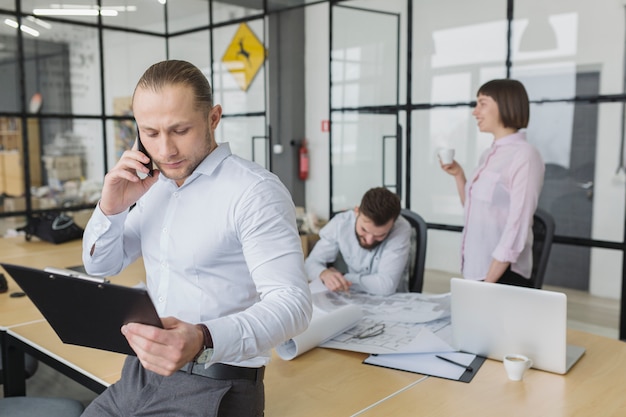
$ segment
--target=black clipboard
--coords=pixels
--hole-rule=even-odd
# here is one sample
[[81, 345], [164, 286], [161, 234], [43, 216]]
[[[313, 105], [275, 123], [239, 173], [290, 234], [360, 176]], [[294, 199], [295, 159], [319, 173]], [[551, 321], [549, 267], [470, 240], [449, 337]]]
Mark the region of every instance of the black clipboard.
[[[456, 367], [460, 364], [447, 363], [443, 360], [437, 357], [438, 353], [394, 354], [371, 355], [362, 362], [365, 364], [410, 372], [446, 379], [468, 383], [471, 382], [484, 362], [486, 358], [482, 356], [470, 354], [463, 352], [458, 353], [471, 357], [471, 362], [467, 365], [459, 365], [462, 367], [468, 367], [472, 370], [467, 369], [457, 377], [451, 378], [435, 370], [441, 366]], [[450, 352], [443, 352], [438, 355], [445, 355]], [[428, 365], [435, 365], [434, 367]]]
[[53, 268], [42, 270], [21, 266], [1, 263], [2, 266], [27, 295], [47, 320], [58, 336], [64, 343], [94, 348], [131, 355], [136, 355], [121, 332], [122, 325], [132, 322], [150, 325], [162, 328], [162, 323], [147, 291], [143, 288], [129, 287], [112, 284], [105, 278], [90, 276], [76, 271]]

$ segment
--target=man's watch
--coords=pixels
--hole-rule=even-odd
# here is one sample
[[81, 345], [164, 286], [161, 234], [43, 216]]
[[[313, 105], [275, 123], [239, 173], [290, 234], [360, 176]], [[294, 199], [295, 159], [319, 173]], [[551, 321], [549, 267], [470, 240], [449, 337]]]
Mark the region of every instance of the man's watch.
[[213, 355], [213, 343], [211, 335], [206, 325], [202, 324], [196, 324], [202, 331], [204, 339], [203, 343], [203, 347], [196, 357], [195, 362], [199, 364], [204, 364], [208, 363], [211, 359]]

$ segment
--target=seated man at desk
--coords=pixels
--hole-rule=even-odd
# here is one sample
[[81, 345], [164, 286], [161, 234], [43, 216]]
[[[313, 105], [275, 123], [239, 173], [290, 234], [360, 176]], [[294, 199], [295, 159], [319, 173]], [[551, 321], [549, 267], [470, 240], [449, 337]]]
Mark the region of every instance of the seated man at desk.
[[[408, 263], [410, 248], [411, 226], [400, 214], [401, 206], [399, 197], [385, 188], [377, 187], [367, 191], [362, 198], [360, 206], [335, 215], [319, 233], [320, 238], [305, 261], [305, 267], [309, 280], [320, 279], [330, 291], [347, 291], [351, 288], [373, 294], [388, 295], [398, 291], [408, 291]], [[346, 267], [328, 266], [338, 261], [341, 257]]]
[[[221, 119], [221, 105], [212, 103], [212, 91], [207, 79], [199, 69], [188, 62], [173, 60], [154, 64], [141, 77], [132, 97], [132, 108], [138, 127], [137, 142], [105, 176], [101, 198], [85, 230], [83, 241], [83, 261], [88, 274], [113, 276], [142, 256], [148, 289], [162, 321], [163, 328], [134, 323], [125, 324], [121, 330], [136, 355], [127, 357], [120, 380], [111, 386], [88, 406], [83, 416], [240, 416], [261, 417], [264, 413], [264, 367], [269, 361], [271, 348], [305, 330], [311, 317], [311, 297], [304, 271], [303, 258], [296, 225], [295, 208], [288, 191], [276, 176], [256, 164], [233, 155], [227, 143], [216, 143], [215, 131]], [[145, 153], [138, 146], [143, 142]]]

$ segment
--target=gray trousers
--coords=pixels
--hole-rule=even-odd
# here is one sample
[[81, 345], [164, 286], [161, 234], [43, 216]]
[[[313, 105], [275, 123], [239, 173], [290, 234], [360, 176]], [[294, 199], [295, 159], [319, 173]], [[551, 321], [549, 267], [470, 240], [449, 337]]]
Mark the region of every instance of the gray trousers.
[[264, 385], [262, 381], [236, 380], [217, 380], [180, 371], [168, 377], [164, 377], [144, 369], [136, 357], [130, 355], [125, 362], [120, 380], [112, 385], [92, 402], [83, 413], [82, 417], [99, 417], [103, 416], [126, 417], [152, 416], [201, 417], [262, 417], [264, 413]]

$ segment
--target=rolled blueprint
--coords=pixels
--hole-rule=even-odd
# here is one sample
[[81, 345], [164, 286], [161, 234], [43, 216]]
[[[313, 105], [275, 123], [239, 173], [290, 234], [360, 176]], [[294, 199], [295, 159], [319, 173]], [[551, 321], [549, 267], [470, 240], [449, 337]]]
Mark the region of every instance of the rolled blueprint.
[[284, 360], [291, 360], [315, 347], [355, 326], [364, 316], [362, 309], [358, 305], [348, 304], [328, 313], [315, 308], [311, 322], [307, 330], [295, 337], [287, 341], [276, 347], [277, 354]]

